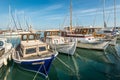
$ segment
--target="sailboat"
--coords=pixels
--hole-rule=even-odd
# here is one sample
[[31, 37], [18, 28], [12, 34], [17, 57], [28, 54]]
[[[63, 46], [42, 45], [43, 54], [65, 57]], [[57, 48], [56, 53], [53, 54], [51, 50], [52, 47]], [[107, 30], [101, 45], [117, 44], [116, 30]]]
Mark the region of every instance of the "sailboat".
[[106, 26], [105, 15], [104, 6], [105, 8], [105, 0], [103, 0], [104, 2], [103, 13], [104, 27], [103, 29], [99, 30], [99, 33], [104, 35], [104, 37], [102, 37], [102, 40], [107, 41], [109, 41], [109, 44], [112, 45], [116, 45], [116, 43], [117, 37], [115, 37], [119, 35], [119, 34], [116, 29], [116, 1], [114, 0], [114, 27], [110, 27], [112, 28]]
[[12, 56], [15, 63], [16, 63], [22, 68], [26, 70], [42, 74], [43, 76], [48, 77], [48, 73], [50, 69], [50, 67], [52, 63], [52, 62], [58, 54], [59, 53], [55, 50], [50, 49], [48, 44], [45, 43], [39, 40], [39, 37], [40, 35], [36, 33], [27, 33], [25, 34], [21, 34], [21, 41], [19, 45], [17, 46], [16, 51]]
[[[98, 43], [98, 42], [94, 36], [90, 34], [87, 34], [86, 29], [85, 27], [85, 29], [80, 27], [81, 28], [78, 28], [74, 30], [72, 30], [72, 0], [70, 0], [70, 24], [69, 31], [66, 30], [66, 35], [63, 36], [69, 37], [76, 38], [78, 42], [85, 43]], [[81, 34], [81, 30], [82, 28], [82, 32]], [[77, 32], [78, 33], [75, 32], [76, 30]], [[91, 29], [89, 31], [92, 29], [88, 28], [89, 29]]]

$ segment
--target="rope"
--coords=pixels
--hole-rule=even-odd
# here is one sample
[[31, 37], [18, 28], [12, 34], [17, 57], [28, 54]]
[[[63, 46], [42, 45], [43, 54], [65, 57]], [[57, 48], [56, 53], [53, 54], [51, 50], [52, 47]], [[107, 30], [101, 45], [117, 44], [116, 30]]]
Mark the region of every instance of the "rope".
[[49, 80], [49, 79], [46, 69], [44, 64], [43, 63], [43, 67], [45, 71], [45, 75], [46, 73], [47, 75], [48, 80]]
[[80, 78], [78, 74], [79, 69], [77, 64], [73, 56], [72, 55], [72, 59], [75, 67], [76, 73], [78, 80], [80, 80]]
[[75, 71], [73, 70], [65, 63], [60, 59], [57, 57], [56, 58], [68, 68], [73, 72]]
[[34, 80], [35, 80], [39, 72], [39, 71], [42, 67], [42, 65], [41, 65], [35, 75], [33, 79]]

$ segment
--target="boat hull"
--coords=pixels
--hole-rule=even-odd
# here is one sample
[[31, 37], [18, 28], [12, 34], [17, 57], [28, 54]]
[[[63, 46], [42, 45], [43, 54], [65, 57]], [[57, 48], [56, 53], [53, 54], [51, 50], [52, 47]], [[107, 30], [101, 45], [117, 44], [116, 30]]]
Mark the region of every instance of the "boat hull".
[[71, 37], [75, 39], [77, 39], [78, 42], [85, 43], [89, 43], [90, 44], [95, 43], [99, 43], [99, 41], [97, 41], [95, 37], [91, 35], [87, 35], [77, 34], [68, 34], [67, 37]]
[[72, 55], [74, 55], [75, 49], [76, 51], [77, 42], [78, 41], [74, 42], [70, 42], [65, 44], [50, 44], [50, 46], [58, 51], [58, 52], [67, 54]]
[[52, 62], [57, 55], [52, 55], [51, 57], [39, 59], [27, 60], [23, 60], [13, 59], [15, 63], [16, 63], [22, 68], [25, 70], [34, 72], [39, 73], [46, 77], [48, 76], [48, 73]]

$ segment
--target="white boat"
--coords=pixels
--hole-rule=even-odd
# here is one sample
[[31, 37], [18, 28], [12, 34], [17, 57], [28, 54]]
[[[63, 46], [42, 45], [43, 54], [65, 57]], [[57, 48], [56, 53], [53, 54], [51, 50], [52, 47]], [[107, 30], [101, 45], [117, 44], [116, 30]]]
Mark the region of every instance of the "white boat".
[[12, 44], [7, 42], [7, 39], [5, 38], [0, 38], [0, 66], [1, 68], [3, 64], [6, 65], [7, 65], [7, 60], [10, 59], [11, 59], [11, 54], [13, 53], [14, 49], [12, 48]]
[[28, 33], [26, 34], [21, 34], [21, 41], [20, 45], [17, 46], [16, 51], [12, 56], [15, 63], [17, 63], [22, 69], [34, 72], [39, 73], [46, 77], [48, 77], [48, 73], [53, 60], [55, 59], [55, 58], [58, 54], [58, 52], [54, 50], [49, 49], [48, 45], [45, 43], [39, 40], [39, 36], [41, 35], [33, 33]]
[[112, 45], [116, 45], [117, 37], [116, 31], [115, 33], [113, 30], [113, 28], [104, 28], [100, 30], [96, 33], [101, 34], [103, 34], [105, 36], [101, 38], [102, 39], [100, 40], [109, 41], [109, 44]]
[[59, 30], [48, 30], [44, 32], [45, 38], [45, 42], [50, 45], [51, 48], [55, 49], [59, 52], [61, 53], [65, 53], [71, 55], [73, 55], [76, 49], [77, 41], [78, 40], [70, 38], [59, 36], [63, 33]]

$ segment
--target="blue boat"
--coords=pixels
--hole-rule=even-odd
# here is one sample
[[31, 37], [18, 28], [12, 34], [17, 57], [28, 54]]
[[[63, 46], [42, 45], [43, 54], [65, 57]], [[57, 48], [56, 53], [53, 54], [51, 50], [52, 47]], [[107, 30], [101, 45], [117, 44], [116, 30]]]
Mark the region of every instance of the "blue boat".
[[39, 35], [34, 33], [28, 33], [26, 34], [22, 34], [21, 37], [21, 43], [17, 46], [16, 51], [12, 56], [15, 63], [19, 64], [19, 66], [26, 70], [34, 72], [39, 73], [46, 77], [48, 76], [48, 74], [51, 64], [54, 59], [58, 54], [58, 52], [54, 50], [49, 49], [49, 45], [39, 40]]

